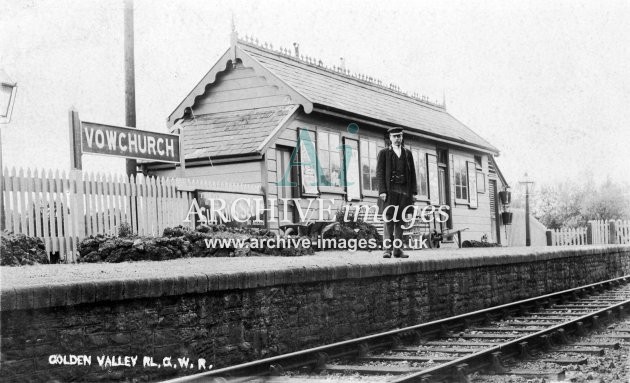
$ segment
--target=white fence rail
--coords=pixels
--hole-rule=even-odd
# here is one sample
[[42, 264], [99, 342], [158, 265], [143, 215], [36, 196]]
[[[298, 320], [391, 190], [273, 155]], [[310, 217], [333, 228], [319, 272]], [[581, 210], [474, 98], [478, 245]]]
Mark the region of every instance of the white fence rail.
[[586, 227], [574, 228], [565, 228], [550, 230], [547, 231], [547, 244], [553, 246], [579, 245], [594, 244], [630, 244], [630, 221], [616, 220], [590, 220]]
[[49, 254], [57, 252], [68, 262], [75, 262], [77, 245], [85, 237], [98, 234], [116, 234], [122, 223], [128, 223], [135, 234], [159, 236], [166, 227], [181, 225], [193, 199], [195, 190], [205, 190], [217, 192], [238, 192], [243, 194], [262, 195], [260, 185], [216, 183], [206, 181], [157, 177], [128, 177], [120, 175], [115, 176], [74, 171], [67, 173], [9, 169], [5, 168], [2, 173], [4, 188], [3, 198], [4, 212], [4, 228], [9, 231], [42, 238]]
[[582, 245], [587, 244], [587, 229], [584, 227], [581, 228], [557, 229], [552, 230], [552, 246], [578, 245]]

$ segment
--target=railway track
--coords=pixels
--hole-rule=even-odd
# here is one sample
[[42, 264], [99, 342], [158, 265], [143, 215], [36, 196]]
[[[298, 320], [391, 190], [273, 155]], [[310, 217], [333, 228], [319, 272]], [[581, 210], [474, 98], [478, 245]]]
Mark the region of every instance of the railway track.
[[[500, 375], [504, 374], [530, 376], [555, 375], [556, 380], [562, 378], [563, 370], [551, 371], [518, 370], [518, 361], [534, 360], [537, 354], [568, 346], [573, 354], [584, 354], [584, 358], [550, 360], [555, 365], [582, 363], [589, 355], [602, 353], [601, 349], [616, 344], [610, 342], [569, 344], [569, 338], [585, 335], [616, 318], [622, 318], [630, 308], [630, 276], [623, 277], [461, 315], [305, 350], [175, 379], [168, 382], [243, 382], [262, 381], [293, 382], [326, 380], [322, 372], [332, 374], [340, 380], [359, 381], [374, 380], [400, 383], [407, 382], [470, 382], [470, 374]], [[630, 340], [630, 331], [616, 334], [612, 338]]]

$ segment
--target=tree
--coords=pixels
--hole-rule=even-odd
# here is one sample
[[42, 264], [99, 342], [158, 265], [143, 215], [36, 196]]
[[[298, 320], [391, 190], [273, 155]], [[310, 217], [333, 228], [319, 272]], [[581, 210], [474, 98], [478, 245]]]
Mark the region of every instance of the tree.
[[532, 215], [550, 229], [556, 229], [564, 227], [578, 227], [585, 226], [589, 220], [630, 219], [630, 197], [626, 191], [628, 187], [624, 185], [618, 184], [609, 179], [597, 186], [592, 177], [587, 176], [579, 183], [569, 181], [561, 182], [551, 185], [543, 185], [534, 194], [532, 200]]

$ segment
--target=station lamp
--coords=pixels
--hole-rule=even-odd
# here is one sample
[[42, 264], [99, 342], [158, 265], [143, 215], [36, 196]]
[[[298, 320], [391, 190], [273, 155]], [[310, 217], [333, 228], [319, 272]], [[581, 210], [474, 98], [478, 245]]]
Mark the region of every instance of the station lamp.
[[17, 83], [13, 82], [9, 77], [4, 70], [0, 69], [0, 123], [6, 124], [10, 122], [12, 112], [16, 94], [17, 92]]

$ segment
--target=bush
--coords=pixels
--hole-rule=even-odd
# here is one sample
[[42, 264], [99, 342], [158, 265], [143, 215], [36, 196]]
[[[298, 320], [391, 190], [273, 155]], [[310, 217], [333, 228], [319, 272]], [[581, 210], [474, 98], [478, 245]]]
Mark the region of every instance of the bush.
[[48, 264], [49, 262], [44, 244], [40, 238], [27, 236], [23, 234], [15, 234], [4, 230], [0, 239], [0, 265], [5, 266], [20, 266], [25, 265]]
[[[162, 237], [116, 237], [100, 235], [90, 237], [83, 240], [78, 246], [79, 254], [78, 262], [116, 262], [146, 260], [162, 260], [193, 257], [224, 257], [265, 255], [286, 256], [299, 256], [312, 254], [314, 250], [301, 247], [295, 248], [265, 249], [252, 249], [250, 244], [254, 238], [259, 241], [264, 238], [275, 238], [275, 233], [263, 228], [230, 227], [223, 225], [200, 225], [194, 230], [180, 226], [165, 229]], [[245, 246], [238, 248], [234, 246], [225, 248], [213, 247], [208, 247], [205, 240], [226, 239], [241, 240]]]
[[122, 222], [118, 228], [118, 237], [122, 237], [124, 238], [133, 236], [133, 230], [131, 226], [128, 222]]
[[[354, 220], [354, 213], [352, 210], [348, 215], [348, 223], [344, 219], [344, 209], [341, 209], [337, 212], [335, 220], [338, 224], [324, 234], [323, 238], [335, 238], [337, 243], [342, 239], [348, 240], [352, 239], [357, 240], [365, 239], [366, 244], [371, 239], [375, 240], [379, 247], [382, 243], [382, 238], [374, 225], [365, 222], [361, 219]], [[357, 249], [366, 250], [370, 250], [369, 247], [360, 247]]]
[[484, 241], [468, 240], [466, 240], [462, 242], [462, 248], [481, 247], [501, 247], [501, 245], [500, 244]]

